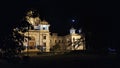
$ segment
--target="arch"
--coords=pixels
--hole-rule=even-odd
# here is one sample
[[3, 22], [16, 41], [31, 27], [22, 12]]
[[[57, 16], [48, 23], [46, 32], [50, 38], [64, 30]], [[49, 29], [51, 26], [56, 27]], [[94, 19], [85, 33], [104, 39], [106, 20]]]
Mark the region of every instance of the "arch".
[[30, 36], [30, 40], [28, 41], [29, 45], [28, 43], [30, 49], [35, 49], [36, 45], [35, 38], [34, 36]]

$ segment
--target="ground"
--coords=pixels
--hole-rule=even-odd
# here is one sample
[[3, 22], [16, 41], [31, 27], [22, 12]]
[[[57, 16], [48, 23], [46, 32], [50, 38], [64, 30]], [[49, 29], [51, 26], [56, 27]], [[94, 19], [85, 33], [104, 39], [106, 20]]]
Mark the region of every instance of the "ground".
[[40, 68], [42, 67], [47, 68], [45, 67], [54, 68], [67, 68], [71, 67], [72, 68], [77, 68], [75, 67], [80, 68], [120, 68], [120, 61], [118, 56], [114, 55], [58, 55], [56, 56], [36, 56], [30, 57], [28, 61], [25, 62], [21, 61], [19, 63], [15, 62], [17, 63], [13, 63], [9, 62], [9, 63], [5, 61], [3, 62], [1, 59], [0, 64], [1, 68], [10, 68], [8, 67], [13, 68]]

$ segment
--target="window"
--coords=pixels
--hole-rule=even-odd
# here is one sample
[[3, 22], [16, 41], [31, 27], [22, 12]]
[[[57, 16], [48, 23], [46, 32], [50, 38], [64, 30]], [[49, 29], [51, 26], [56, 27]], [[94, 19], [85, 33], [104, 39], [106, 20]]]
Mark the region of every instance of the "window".
[[61, 41], [62, 40], [59, 40], [59, 44]]
[[43, 43], [43, 51], [46, 51], [46, 43]]
[[43, 36], [43, 39], [46, 39], [46, 36]]
[[31, 41], [29, 43], [29, 48], [31, 49], [35, 49], [35, 42]]
[[57, 43], [57, 40], [55, 40], [55, 43]]
[[43, 30], [45, 30], [45, 27], [43, 27]]
[[46, 43], [43, 43], [43, 47], [46, 47]]
[[61, 42], [63, 43], [63, 39]]

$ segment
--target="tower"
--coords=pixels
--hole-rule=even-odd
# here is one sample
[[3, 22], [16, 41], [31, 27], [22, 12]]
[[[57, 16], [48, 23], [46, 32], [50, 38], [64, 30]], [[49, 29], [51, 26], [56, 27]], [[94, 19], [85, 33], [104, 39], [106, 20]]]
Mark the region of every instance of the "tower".
[[75, 34], [75, 29], [72, 27], [70, 30], [70, 34]]
[[50, 50], [50, 43], [49, 45], [50, 41], [49, 35], [50, 37], [49, 26], [50, 26], [47, 21], [43, 20], [42, 22], [41, 20], [38, 13], [37, 12], [33, 10], [29, 10], [26, 15], [25, 17], [27, 22], [29, 22], [33, 28], [34, 29], [29, 29], [29, 31], [25, 33], [25, 35], [30, 37], [31, 38], [33, 39], [31, 40], [32, 39], [28, 40], [27, 43], [28, 47], [32, 47], [31, 46], [35, 48], [28, 49], [30, 50], [28, 51], [32, 50], [33, 51], [38, 50], [36, 51], [49, 52]]
[[78, 32], [80, 35], [82, 33], [82, 29], [79, 29]]
[[47, 21], [43, 20], [44, 21], [41, 21], [39, 25], [40, 27], [40, 47], [42, 44], [43, 49], [47, 52], [51, 51], [50, 50], [50, 37], [49, 26], [50, 26]]

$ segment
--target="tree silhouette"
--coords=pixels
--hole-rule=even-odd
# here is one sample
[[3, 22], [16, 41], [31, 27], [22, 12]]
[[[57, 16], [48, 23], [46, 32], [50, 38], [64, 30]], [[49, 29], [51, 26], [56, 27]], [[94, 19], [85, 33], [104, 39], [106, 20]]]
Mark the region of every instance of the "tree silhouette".
[[21, 21], [10, 28], [9, 31], [6, 32], [9, 33], [5, 35], [1, 38], [2, 40], [0, 45], [2, 46], [0, 46], [2, 50], [4, 53], [3, 52], [3, 57], [5, 57], [9, 58], [13, 57], [17, 55], [20, 55], [21, 54], [21, 50], [25, 49], [24, 48], [23, 46], [24, 38], [29, 38], [29, 37], [24, 35], [25, 32], [27, 32], [29, 27], [31, 27], [31, 26], [27, 21], [23, 20]]

